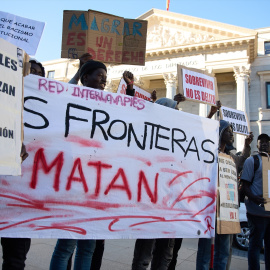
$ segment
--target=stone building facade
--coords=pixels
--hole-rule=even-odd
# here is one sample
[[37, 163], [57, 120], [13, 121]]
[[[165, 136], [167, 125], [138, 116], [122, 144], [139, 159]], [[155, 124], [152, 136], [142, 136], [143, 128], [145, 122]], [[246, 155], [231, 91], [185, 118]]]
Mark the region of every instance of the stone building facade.
[[[116, 92], [120, 80], [124, 71], [129, 69], [135, 76], [135, 83], [151, 93], [156, 88], [158, 98], [165, 96], [171, 98], [178, 93], [177, 86], [177, 64], [195, 68], [205, 70], [215, 75], [217, 79], [219, 98], [224, 106], [246, 111], [250, 122], [251, 130], [257, 139], [258, 134], [263, 133], [270, 134], [270, 27], [253, 30], [208, 20], [156, 9], [151, 9], [137, 19], [148, 20], [147, 44], [146, 61], [145, 66], [117, 65], [107, 65], [108, 69], [107, 91]], [[43, 62], [47, 76], [61, 81], [68, 82], [78, 70], [78, 60], [64, 59]], [[206, 105], [187, 101], [181, 104], [183, 111], [190, 113], [206, 116], [209, 109]], [[243, 148], [244, 136], [236, 135], [236, 147], [238, 152]], [[252, 144], [252, 150], [256, 150], [256, 140]]]

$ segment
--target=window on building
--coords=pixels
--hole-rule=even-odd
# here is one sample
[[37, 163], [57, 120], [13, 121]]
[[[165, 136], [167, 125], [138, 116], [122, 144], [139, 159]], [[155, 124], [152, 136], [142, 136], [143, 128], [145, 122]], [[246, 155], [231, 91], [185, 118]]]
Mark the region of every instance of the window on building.
[[55, 71], [48, 71], [47, 78], [52, 78], [50, 79], [54, 78], [55, 74]]
[[267, 82], [266, 85], [266, 90], [267, 104], [266, 104], [268, 109], [269, 107], [270, 109], [270, 82]]
[[270, 41], [266, 41], [268, 42], [264, 42], [265, 52], [265, 54], [270, 54]]

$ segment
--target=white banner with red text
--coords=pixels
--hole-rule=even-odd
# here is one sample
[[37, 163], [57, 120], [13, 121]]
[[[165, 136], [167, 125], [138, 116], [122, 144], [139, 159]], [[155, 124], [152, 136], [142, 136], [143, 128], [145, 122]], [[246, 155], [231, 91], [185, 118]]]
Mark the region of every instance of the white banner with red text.
[[1, 188], [0, 193], [1, 215], [0, 236], [13, 237], [95, 239], [148, 238], [194, 238], [214, 236], [215, 228], [216, 195], [218, 166], [217, 162], [218, 136], [218, 122], [213, 120], [175, 110], [137, 98], [55, 81], [29, 74], [25, 79], [24, 125], [25, 131], [25, 143], [29, 156], [22, 165], [22, 177], [0, 177]]

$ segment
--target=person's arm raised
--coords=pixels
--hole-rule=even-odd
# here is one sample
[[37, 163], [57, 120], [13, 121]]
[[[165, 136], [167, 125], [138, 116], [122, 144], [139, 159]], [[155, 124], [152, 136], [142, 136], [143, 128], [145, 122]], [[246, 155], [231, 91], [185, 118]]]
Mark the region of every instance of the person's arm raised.
[[133, 89], [134, 77], [133, 73], [129, 72], [130, 71], [125, 71], [123, 74], [123, 78], [127, 85], [126, 94], [130, 96], [134, 96], [135, 94], [135, 90]]
[[220, 101], [219, 99], [216, 103], [216, 106], [211, 106], [211, 108], [207, 117], [207, 118], [211, 119], [213, 116], [220, 108], [222, 106]]

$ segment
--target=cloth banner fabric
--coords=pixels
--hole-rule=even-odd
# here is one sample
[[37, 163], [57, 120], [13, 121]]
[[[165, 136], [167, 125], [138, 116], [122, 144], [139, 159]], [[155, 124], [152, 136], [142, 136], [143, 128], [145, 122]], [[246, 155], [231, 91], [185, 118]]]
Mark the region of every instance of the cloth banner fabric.
[[0, 11], [0, 37], [17, 46], [21, 48], [26, 51], [30, 55], [35, 55], [37, 49], [44, 29], [45, 23], [14, 15], [6, 12]]
[[20, 159], [21, 144], [22, 108], [23, 70], [22, 70], [24, 55], [24, 51], [12, 44], [0, 38], [0, 112], [0, 155], [0, 175], [21, 175], [21, 157]]
[[24, 125], [25, 129], [25, 143], [29, 156], [22, 165], [22, 177], [0, 177], [1, 189], [1, 225], [0, 236], [13, 237], [94, 239], [148, 238], [194, 238], [214, 236], [215, 225], [217, 171], [218, 122], [213, 120], [175, 110], [137, 98], [55, 81], [29, 74], [25, 79]]

